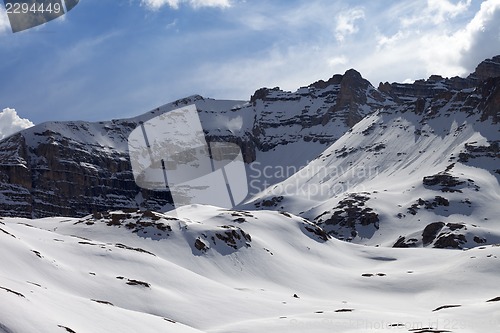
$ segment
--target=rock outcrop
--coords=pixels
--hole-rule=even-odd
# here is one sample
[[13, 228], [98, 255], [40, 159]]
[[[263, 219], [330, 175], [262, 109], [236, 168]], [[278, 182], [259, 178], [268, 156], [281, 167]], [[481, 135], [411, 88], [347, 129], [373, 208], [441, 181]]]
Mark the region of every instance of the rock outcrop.
[[467, 78], [473, 80], [484, 81], [490, 78], [500, 77], [500, 54], [490, 59], [487, 59], [481, 62], [476, 68], [474, 72]]

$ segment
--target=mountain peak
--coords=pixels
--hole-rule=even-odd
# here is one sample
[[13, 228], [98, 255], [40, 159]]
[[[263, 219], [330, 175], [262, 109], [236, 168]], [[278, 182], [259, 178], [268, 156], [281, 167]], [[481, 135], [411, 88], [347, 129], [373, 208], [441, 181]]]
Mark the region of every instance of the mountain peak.
[[340, 74], [336, 74], [328, 80], [327, 81], [321, 80], [319, 80], [309, 85], [308, 87], [319, 89], [324, 89], [329, 86], [334, 85], [339, 85], [342, 80], [343, 76]]
[[347, 78], [351, 78], [362, 79], [362, 75], [356, 70], [352, 68], [350, 69], [348, 69], [344, 74], [344, 79]]
[[340, 83], [341, 87], [346, 88], [355, 89], [360, 88], [364, 90], [372, 84], [367, 80], [363, 78], [361, 74], [357, 71], [353, 69], [348, 69], [344, 74]]
[[500, 55], [498, 55], [491, 58], [492, 59], [487, 59], [481, 62], [476, 68], [474, 72], [469, 75], [468, 79], [476, 79], [481, 82], [489, 78], [500, 77]]
[[338, 85], [342, 83], [346, 80], [349, 82], [349, 81], [358, 80], [363, 80], [363, 79], [360, 73], [354, 69], [348, 69], [343, 75], [339, 74], [336, 74], [328, 80], [327, 81], [321, 80], [319, 80], [309, 85], [309, 87], [315, 88], [318, 89], [324, 89], [332, 85]]

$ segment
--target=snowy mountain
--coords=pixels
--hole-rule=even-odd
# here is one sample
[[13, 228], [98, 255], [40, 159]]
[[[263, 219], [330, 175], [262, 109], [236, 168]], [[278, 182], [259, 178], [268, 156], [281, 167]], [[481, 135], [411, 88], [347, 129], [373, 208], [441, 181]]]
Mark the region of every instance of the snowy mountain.
[[[245, 162], [253, 164], [249, 171], [250, 178], [259, 178], [263, 168], [280, 165], [293, 166], [297, 169], [305, 165], [346, 132], [353, 125], [375, 109], [383, 105], [384, 97], [354, 70], [349, 70], [343, 75], [336, 75], [327, 82], [320, 81], [292, 93], [277, 89], [259, 89], [248, 102], [206, 99], [200, 96], [194, 96], [165, 105], [136, 118], [95, 123], [79, 122], [49, 122], [28, 129], [0, 141], [0, 216], [44, 217], [51, 216], [82, 216], [98, 211], [136, 207], [162, 211], [170, 209], [168, 194], [142, 190], [135, 185], [128, 154], [127, 137], [142, 122], [184, 105], [196, 104], [208, 141], [225, 141], [237, 143], [241, 147]], [[254, 194], [265, 188], [264, 182], [254, 181], [251, 189]], [[275, 175], [266, 178], [267, 184], [285, 179], [288, 175]]]
[[289, 211], [318, 224], [335, 237], [364, 244], [406, 247], [416, 246], [461, 247], [499, 242], [500, 234], [494, 221], [499, 197], [499, 153], [500, 55], [481, 63], [469, 77], [449, 79], [434, 75], [427, 80], [418, 80], [412, 84], [380, 83], [378, 90], [353, 70], [290, 92], [266, 88], [258, 89], [248, 102], [215, 100], [194, 96], [168, 104], [135, 118], [96, 123], [76, 122], [55, 122], [40, 124], [0, 141], [0, 215], [36, 218], [50, 216], [79, 216], [116, 209], [147, 209], [164, 212], [172, 209], [169, 193], [143, 190], [135, 184], [128, 154], [127, 137], [139, 124], [183, 105], [196, 104], [207, 141], [233, 142], [240, 146], [246, 163], [250, 195], [243, 209], [268, 208]]
[[[500, 271], [500, 206], [499, 165], [500, 56], [482, 62], [468, 78], [445, 78], [435, 76], [409, 84], [381, 83], [377, 90], [354, 69], [292, 92], [264, 88], [256, 91], [249, 101], [223, 101], [194, 96], [171, 103], [135, 118], [96, 123], [76, 122], [52, 122], [35, 126], [0, 141], [0, 235], [2, 262], [0, 273], [0, 332], [73, 332], [77, 333], [140, 332], [350, 332], [479, 333], [500, 331], [500, 295], [497, 290]], [[250, 194], [244, 203], [231, 210], [205, 205], [189, 205], [172, 212], [168, 193], [143, 190], [135, 184], [128, 155], [127, 138], [140, 124], [177, 107], [195, 103], [208, 142], [236, 142], [241, 148], [247, 169]]]
[[476, 88], [452, 88], [456, 82], [466, 80], [432, 77], [428, 80], [416, 82], [411, 85], [385, 84], [383, 90], [393, 97], [393, 101], [366, 117], [304, 168], [286, 180], [264, 191], [249, 207], [268, 209], [272, 207], [299, 215], [314, 222], [335, 237], [363, 244], [402, 247], [427, 246], [461, 248], [500, 242], [500, 226], [498, 222], [500, 195], [500, 151], [499, 146], [500, 78], [490, 78], [477, 84]]

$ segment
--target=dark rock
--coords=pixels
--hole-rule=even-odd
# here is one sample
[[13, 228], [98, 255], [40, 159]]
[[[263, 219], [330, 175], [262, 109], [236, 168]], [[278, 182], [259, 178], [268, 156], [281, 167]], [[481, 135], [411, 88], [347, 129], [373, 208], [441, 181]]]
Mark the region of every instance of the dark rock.
[[500, 302], [500, 297], [496, 297], [496, 298], [491, 299], [486, 302]]
[[461, 246], [466, 243], [466, 239], [464, 235], [460, 234], [456, 234], [448, 233], [450, 234], [439, 235], [439, 236], [435, 242], [434, 245], [435, 248], [448, 248], [459, 249], [463, 248]]
[[[135, 209], [113, 212], [97, 212], [82, 219], [74, 224], [83, 223], [88, 225], [92, 225], [96, 223], [104, 223], [108, 226], [115, 227], [124, 227], [144, 238], [161, 237], [165, 238], [169, 236], [172, 231], [172, 227], [164, 222], [171, 220], [176, 221], [178, 220], [175, 218], [166, 216], [159, 213], [148, 211], [142, 211]], [[140, 249], [131, 248], [121, 244], [115, 246], [137, 251]], [[147, 233], [149, 229], [150, 234]]]
[[393, 248], [409, 248], [418, 246], [416, 244], [418, 240], [413, 238], [406, 240], [406, 238], [402, 236], [401, 235], [395, 243], [394, 242]]
[[1, 289], [7, 292], [23, 298], [24, 298], [26, 297], [22, 294], [18, 292], [8, 288], [2, 287], [0, 285], [0, 289]]
[[74, 330], [68, 327], [62, 325], [58, 325], [58, 327], [64, 329], [69, 333], [76, 333]]
[[198, 238], [195, 242], [194, 245], [197, 250], [201, 251], [206, 252], [208, 248], [204, 242]]
[[472, 79], [476, 79], [480, 81], [484, 81], [490, 78], [500, 77], [500, 57], [498, 55], [490, 59], [487, 59], [483, 61], [478, 65], [473, 73], [468, 77]]
[[443, 222], [435, 222], [426, 226], [423, 231], [422, 235], [422, 239], [424, 246], [429, 244], [433, 242], [438, 234], [442, 229], [445, 225], [445, 223]]
[[114, 306], [111, 302], [107, 301], [106, 301], [91, 299], [91, 301], [102, 304], [107, 305]]
[[0, 231], [14, 238], [17, 238], [15, 236], [1, 228], [0, 227]]
[[365, 202], [369, 200], [369, 196], [364, 194], [352, 193], [346, 198], [340, 201], [335, 208], [333, 208], [331, 212], [327, 211], [314, 218], [314, 222], [328, 233], [340, 239], [347, 239], [354, 237], [358, 234], [358, 228], [372, 226], [374, 230], [379, 228], [379, 216], [372, 208], [366, 207]]
[[224, 242], [228, 246], [234, 249], [237, 249], [244, 246], [248, 247], [250, 246], [249, 242], [252, 240], [251, 236], [238, 227], [230, 226], [222, 226], [220, 227], [227, 230], [223, 232], [219, 232], [215, 233], [215, 237]]
[[460, 223], [447, 223], [446, 226], [447, 227], [452, 231], [459, 230], [464, 228], [466, 229], [465, 225]]
[[279, 196], [277, 197], [273, 197], [269, 199], [265, 199], [260, 202], [255, 203], [255, 205], [257, 208], [262, 206], [263, 207], [276, 207], [284, 198], [283, 196]]
[[330, 238], [328, 234], [321, 228], [317, 226], [313, 225], [308, 225], [304, 227], [305, 229], [306, 230], [312, 234], [316, 235], [319, 239], [323, 241], [327, 241]]
[[150, 287], [149, 283], [141, 281], [135, 280], [130, 280], [126, 283], [129, 285], [136, 286], [136, 285], [138, 286], [142, 286], [147, 288], [151, 288]]
[[332, 85], [338, 85], [342, 82], [343, 76], [344, 75], [337, 74], [335, 75], [327, 81], [320, 80], [310, 85], [309, 87], [312, 87], [318, 89], [324, 89]]
[[475, 240], [473, 241], [479, 244], [483, 244], [487, 242], [488, 241], [484, 238], [478, 236], [474, 236], [473, 240]]
[[449, 202], [446, 198], [439, 196], [435, 196], [435, 197], [432, 201], [426, 200], [421, 199], [423, 198], [419, 198], [416, 203], [412, 204], [407, 210], [408, 214], [416, 215], [419, 209], [423, 206], [426, 210], [431, 210], [439, 206], [449, 206]]
[[153, 256], [157, 256], [153, 253], [148, 251], [141, 248], [136, 248], [132, 247], [119, 243], [115, 244], [116, 247], [124, 249], [138, 252], [148, 254]]
[[431, 311], [435, 312], [443, 309], [451, 308], [460, 307], [462, 306], [460, 305], [444, 305], [442, 306], [441, 306]]
[[436, 196], [434, 200], [433, 205], [442, 206], [449, 206], [449, 201], [447, 199], [440, 196]]
[[431, 176], [427, 176], [423, 178], [423, 184], [427, 186], [441, 186], [449, 188], [452, 188], [456, 186], [464, 184], [466, 182], [460, 181], [458, 177], [451, 176], [449, 173], [445, 172], [442, 173], [439, 173]]
[[251, 102], [255, 104], [257, 100], [265, 100], [267, 96], [268, 96], [270, 91], [278, 91], [281, 89], [278, 87], [276, 87], [271, 89], [267, 88], [261, 88], [259, 89], [251, 96], [250, 101]]
[[127, 279], [126, 285], [137, 286], [141, 286], [146, 288], [150, 288], [151, 287], [149, 283], [143, 281], [132, 279]]
[[488, 79], [480, 86], [478, 90], [482, 93], [483, 97], [481, 101], [480, 107], [483, 111], [481, 116], [481, 120], [484, 121], [490, 118], [494, 124], [498, 124], [500, 121], [500, 111], [498, 107], [500, 104], [500, 77]]

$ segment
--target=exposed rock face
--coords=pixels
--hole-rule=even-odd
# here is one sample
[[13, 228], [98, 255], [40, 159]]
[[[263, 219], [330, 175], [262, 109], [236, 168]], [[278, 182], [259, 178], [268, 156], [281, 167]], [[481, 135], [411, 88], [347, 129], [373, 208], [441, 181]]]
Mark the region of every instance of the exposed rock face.
[[[434, 222], [427, 225], [424, 229], [421, 235], [416, 235], [412, 238], [407, 238], [401, 235], [398, 240], [394, 243], [393, 247], [402, 248], [416, 247], [420, 245], [427, 247], [457, 249], [462, 249], [463, 245], [467, 243], [467, 240], [465, 235], [468, 231], [467, 225], [463, 223], [454, 223]], [[474, 236], [473, 241], [478, 244], [485, 243], [486, 240], [477, 236]]]
[[[80, 142], [77, 137], [86, 134], [87, 139], [97, 135], [96, 127], [100, 124], [90, 125], [83, 123], [55, 124], [55, 125], [70, 128], [74, 136], [48, 129], [52, 124], [45, 124], [14, 135], [1, 143], [2, 164], [0, 166], [0, 179], [5, 180], [0, 183], [0, 199], [1, 214], [27, 217], [38, 216], [82, 216], [96, 211], [105, 210], [112, 206], [118, 208], [125, 208], [141, 206], [160, 209], [168, 199], [168, 194], [141, 191], [135, 184], [126, 151], [121, 147], [103, 145], [95, 141]], [[115, 138], [125, 139], [132, 126], [121, 126], [113, 129]], [[104, 131], [109, 124], [100, 128]], [[141, 200], [136, 198], [141, 194]], [[115, 131], [119, 128], [120, 132]]]
[[[211, 249], [226, 254], [231, 253], [243, 247], [247, 248], [251, 247], [252, 237], [238, 226], [229, 225], [225, 225], [203, 229], [203, 224], [198, 222], [194, 228], [185, 221], [159, 213], [134, 209], [127, 209], [120, 211], [97, 213], [82, 218], [77, 224], [82, 223], [89, 225], [99, 224], [103, 223], [110, 227], [123, 228], [128, 230], [140, 237], [156, 240], [167, 239], [178, 233], [191, 233], [188, 237], [189, 242], [195, 255], [202, 255]], [[119, 243], [114, 245], [120, 248], [149, 254], [155, 256], [155, 254], [140, 248], [135, 248]], [[240, 212], [232, 211], [228, 211], [223, 214], [235, 216], [240, 216]], [[248, 216], [247, 212], [241, 212], [242, 216]], [[202, 230], [196, 230], [200, 228], [201, 226]]]
[[353, 193], [346, 198], [340, 201], [338, 205], [330, 211], [326, 211], [315, 218], [314, 222], [325, 230], [328, 234], [332, 234], [337, 238], [345, 240], [350, 240], [362, 233], [366, 238], [366, 234], [372, 233], [379, 228], [379, 216], [374, 210], [365, 204], [370, 198], [368, 193]]
[[[500, 78], [492, 78], [500, 71], [499, 56], [482, 63], [470, 77], [446, 79], [436, 76], [410, 84], [381, 84], [377, 90], [357, 72], [351, 69], [343, 75], [335, 75], [327, 81], [319, 81], [293, 92], [264, 88], [257, 90], [249, 101], [218, 101], [195, 96], [176, 101], [135, 118], [96, 123], [76, 122], [55, 122], [38, 125], [0, 141], [0, 216], [44, 217], [49, 216], [81, 216], [98, 211], [132, 208], [138, 208], [162, 211], [171, 207], [169, 192], [154, 192], [141, 189], [135, 184], [128, 155], [127, 137], [139, 124], [183, 105], [196, 104], [207, 141], [233, 142], [240, 145], [245, 163], [257, 162], [263, 154], [305, 142], [316, 143], [306, 149], [288, 149], [276, 163], [301, 167], [316, 157], [367, 115], [380, 110], [400, 110], [411, 111], [430, 119], [440, 113], [464, 112], [470, 114], [481, 112], [483, 121], [490, 120], [498, 124], [500, 96]], [[482, 154], [499, 154], [493, 141], [488, 152], [464, 152], [463, 158], [471, 159]], [[374, 154], [380, 153], [385, 146], [379, 145], [371, 148]], [[352, 153], [346, 146], [344, 151], [338, 151], [339, 155]], [[370, 225], [375, 226], [377, 221], [369, 221]], [[452, 105], [444, 110], [442, 105]]]
[[22, 134], [16, 134], [2, 141], [2, 150], [1, 148], [2, 158], [0, 161], [0, 186], [1, 190], [0, 195], [0, 200], [2, 208], [2, 215], [25, 216], [31, 216], [32, 206], [32, 198], [31, 193], [32, 189], [31, 172], [26, 161], [27, 155], [26, 143]]
[[426, 226], [423, 231], [422, 236], [422, 240], [424, 245], [427, 245], [434, 241], [439, 232], [440, 232], [445, 225], [445, 223], [441, 222], [435, 222]]
[[[336, 141], [343, 134], [338, 128], [343, 128], [345, 132], [365, 116], [384, 105], [386, 99], [379, 91], [375, 90], [367, 80], [363, 79], [357, 71], [350, 69], [343, 75], [336, 75], [327, 81], [319, 81], [307, 87], [303, 87], [293, 93], [283, 91], [278, 88], [269, 89], [265, 88], [257, 90], [251, 98], [251, 110], [246, 111], [255, 114], [255, 121], [252, 128], [252, 140], [259, 151], [268, 151], [280, 145], [298, 141], [315, 142], [326, 144]], [[286, 127], [290, 128], [285, 136], [282, 129]]]
[[[413, 83], [409, 84], [381, 82], [377, 90], [391, 97], [399, 104], [405, 105], [406, 108], [413, 108], [414, 112], [418, 114], [428, 113], [430, 117], [437, 114], [443, 106], [453, 100], [463, 103], [457, 103], [457, 108], [449, 111], [459, 111], [472, 113], [476, 112], [476, 108], [483, 110], [482, 115], [483, 121], [489, 118], [495, 123], [499, 123], [499, 111], [498, 106], [500, 102], [500, 56], [496, 56], [480, 63], [477, 67], [474, 73], [472, 73], [466, 78], [455, 77], [451, 78], [444, 78], [438, 75], [432, 75], [426, 80], [417, 80]], [[469, 90], [475, 90], [473, 94]]]
[[479, 64], [476, 68], [474, 73], [469, 76], [469, 79], [476, 79], [480, 81], [484, 81], [490, 78], [500, 77], [500, 54], [490, 59], [487, 59]]
[[438, 75], [432, 75], [426, 80], [417, 80], [413, 83], [409, 84], [381, 82], [378, 87], [379, 91], [389, 95], [393, 98], [403, 100], [411, 98], [430, 98], [435, 97], [445, 92], [456, 91], [471, 88], [475, 88], [483, 82], [489, 79], [500, 77], [500, 56], [496, 56], [480, 63], [476, 68], [475, 72], [470, 74], [467, 78], [454, 77], [452, 78], [444, 78]]
[[[378, 106], [377, 103], [382, 103], [386, 101], [386, 97], [385, 97], [377, 91], [372, 91], [369, 93], [371, 85], [367, 80], [363, 79], [360, 73], [352, 69], [345, 73], [340, 82], [340, 88], [335, 105], [328, 111], [332, 113], [344, 112], [344, 118], [346, 123], [349, 127], [353, 126], [363, 118], [366, 113], [363, 109], [364, 106], [369, 105], [372, 109], [383, 106], [382, 105]], [[372, 101], [368, 101], [369, 97]]]
[[[128, 155], [127, 137], [140, 123], [175, 108], [196, 103], [208, 142], [231, 142], [240, 145], [245, 163], [256, 162], [258, 152], [266, 152], [279, 146], [302, 141], [314, 141], [326, 146], [335, 141], [364, 116], [382, 105], [385, 98], [355, 71], [350, 69], [345, 75], [337, 75], [328, 81], [302, 88], [294, 93], [282, 91], [278, 88], [261, 88], [252, 97], [250, 103], [242, 101], [216, 101], [197, 96], [182, 99], [154, 110], [137, 118], [96, 123], [72, 122], [42, 124], [21, 132], [0, 142], [1, 161], [0, 168], [0, 215], [31, 217], [60, 216], [81, 216], [98, 211], [114, 209], [138, 208], [162, 211], [171, 207], [169, 192], [154, 192], [141, 189], [135, 184]], [[313, 149], [308, 153], [296, 152], [306, 163], [308, 158], [313, 158], [317, 153]]]
[[493, 123], [498, 124], [500, 121], [500, 112], [499, 108], [500, 102], [500, 76], [495, 78], [490, 78], [484, 81], [480, 86], [478, 90], [481, 95], [481, 106], [483, 110], [482, 117], [483, 121], [489, 118], [493, 119]]

